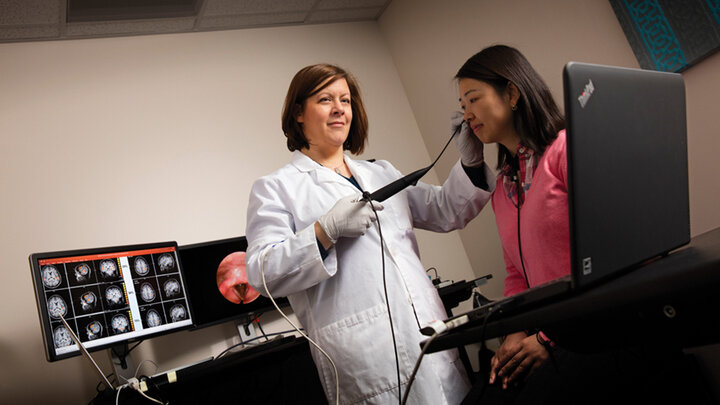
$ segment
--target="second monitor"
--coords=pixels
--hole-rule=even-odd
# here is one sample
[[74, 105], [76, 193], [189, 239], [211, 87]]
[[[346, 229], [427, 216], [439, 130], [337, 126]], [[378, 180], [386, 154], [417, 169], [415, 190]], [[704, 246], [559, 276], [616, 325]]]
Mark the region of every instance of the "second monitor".
[[[247, 241], [245, 237], [236, 237], [180, 246], [179, 253], [184, 268], [187, 281], [188, 294], [192, 308], [194, 328], [202, 328], [233, 320], [248, 322], [258, 315], [275, 309], [271, 301], [262, 295], [250, 303], [236, 304], [232, 303], [223, 297], [218, 288], [216, 280], [217, 269], [222, 260], [228, 255], [235, 252], [244, 252], [247, 247]], [[281, 306], [289, 304], [286, 298], [277, 298], [276, 302]]]

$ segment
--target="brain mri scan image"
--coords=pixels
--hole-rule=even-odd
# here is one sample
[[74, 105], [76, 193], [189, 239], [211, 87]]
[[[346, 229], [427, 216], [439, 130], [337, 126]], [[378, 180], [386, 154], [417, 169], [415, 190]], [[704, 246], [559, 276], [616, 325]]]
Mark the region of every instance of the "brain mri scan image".
[[97, 298], [95, 294], [91, 291], [87, 291], [81, 295], [80, 300], [81, 307], [83, 311], [87, 311], [91, 310], [95, 308], [97, 303]]
[[119, 274], [117, 263], [113, 260], [104, 260], [100, 262], [100, 272], [104, 278], [110, 278], [117, 277]]
[[118, 286], [112, 285], [105, 290], [105, 298], [109, 305], [119, 305], [125, 303], [124, 298], [123, 292]]
[[88, 339], [89, 340], [93, 340], [98, 338], [101, 337], [102, 333], [102, 325], [97, 321], [93, 321], [86, 326], [86, 332]]
[[167, 297], [172, 297], [178, 295], [180, 292], [180, 284], [177, 280], [173, 279], [169, 279], [163, 284], [163, 288]]
[[149, 327], [153, 327], [158, 326], [162, 324], [162, 319], [157, 311], [153, 309], [150, 309], [146, 314], [146, 322]]
[[149, 265], [147, 261], [144, 257], [135, 257], [133, 266], [136, 273], [141, 276], [144, 276], [148, 274], [150, 269]]
[[88, 264], [84, 263], [83, 263], [76, 265], [74, 268], [74, 273], [75, 277], [78, 282], [83, 282], [88, 281], [89, 277], [90, 279], [91, 270]]
[[172, 255], [168, 253], [163, 253], [158, 259], [158, 263], [160, 270], [160, 271], [164, 272], [169, 271], [173, 269], [175, 264], [175, 261]]
[[57, 295], [53, 295], [48, 299], [47, 304], [48, 310], [51, 317], [58, 319], [62, 316], [64, 317], [67, 313], [67, 305], [65, 301], [61, 296]]
[[51, 265], [47, 265], [42, 268], [42, 281], [44, 286], [48, 288], [54, 288], [58, 287], [61, 283], [62, 279], [60, 273], [56, 267]]
[[56, 348], [60, 348], [72, 345], [73, 343], [72, 337], [67, 329], [64, 325], [59, 325], [53, 332], [53, 337], [54, 343]]
[[146, 302], [151, 302], [155, 300], [156, 294], [155, 290], [154, 289], [150, 283], [146, 282], [141, 285], [140, 290], [140, 295], [142, 300]]
[[116, 334], [120, 333], [124, 333], [129, 331], [129, 326], [130, 326], [128, 318], [122, 314], [118, 314], [113, 316], [111, 320], [111, 326], [113, 330]]
[[170, 317], [173, 323], [181, 320], [186, 319], [187, 315], [185, 308], [182, 305], [178, 304], [179, 305], [174, 305], [170, 310]]

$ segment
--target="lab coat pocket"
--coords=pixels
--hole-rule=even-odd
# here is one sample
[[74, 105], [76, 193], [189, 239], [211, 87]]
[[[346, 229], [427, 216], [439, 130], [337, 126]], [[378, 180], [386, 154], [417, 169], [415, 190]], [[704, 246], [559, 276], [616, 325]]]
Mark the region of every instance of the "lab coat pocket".
[[[380, 304], [352, 315], [318, 330], [317, 335], [318, 344], [331, 356], [338, 370], [341, 403], [350, 404], [362, 401], [392, 389], [397, 389], [397, 379], [395, 357], [387, 310], [384, 304]], [[335, 394], [335, 382], [332, 366], [324, 356], [314, 351], [313, 355], [323, 377], [327, 396], [333, 402]], [[397, 344], [400, 361], [401, 381], [405, 382], [408, 378], [406, 370], [409, 359], [405, 343], [399, 338]]]

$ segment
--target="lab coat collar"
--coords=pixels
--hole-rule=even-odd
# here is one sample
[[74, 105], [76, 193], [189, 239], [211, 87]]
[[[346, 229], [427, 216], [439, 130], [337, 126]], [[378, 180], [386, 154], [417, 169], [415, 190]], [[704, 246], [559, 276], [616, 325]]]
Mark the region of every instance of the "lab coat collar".
[[[325, 183], [330, 182], [346, 184], [353, 188], [354, 188], [346, 179], [329, 169], [324, 167], [301, 152], [297, 150], [293, 152], [292, 164], [300, 171], [309, 173], [314, 176], [319, 183]], [[357, 170], [357, 165], [346, 155], [344, 155], [344, 160], [348, 165], [356, 180], [360, 181], [358, 177], [363, 177]], [[364, 169], [359, 171], [365, 173]]]
[[373, 191], [368, 189], [371, 185], [370, 183], [373, 178], [373, 174], [366, 165], [360, 164], [364, 162], [358, 162], [350, 158], [346, 154], [345, 161], [349, 168], [351, 172], [360, 186], [362, 190], [369, 191]]

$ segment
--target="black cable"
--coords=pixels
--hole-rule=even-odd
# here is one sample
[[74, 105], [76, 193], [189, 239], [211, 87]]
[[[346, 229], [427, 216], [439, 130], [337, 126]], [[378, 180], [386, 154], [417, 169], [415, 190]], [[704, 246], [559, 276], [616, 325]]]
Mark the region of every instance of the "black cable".
[[439, 334], [436, 332], [429, 338], [423, 346], [422, 350], [409, 379], [400, 405], [405, 405], [408, 399], [411, 386], [414, 381], [415, 377], [420, 365], [426, 351], [432, 342]]
[[519, 170], [519, 157], [516, 156], [511, 165], [513, 172], [513, 178], [516, 183], [517, 204], [513, 203], [517, 209], [517, 230], [518, 244], [519, 252], [524, 279], [526, 285], [530, 289], [529, 280], [524, 263], [523, 252], [522, 254], [521, 233], [520, 215], [521, 199], [521, 183], [517, 173]]
[[269, 341], [268, 337], [264, 331], [261, 325], [260, 318], [258, 315], [255, 319], [255, 320], [257, 323], [259, 329], [263, 336], [264, 338], [265, 336], [266, 341]]
[[134, 345], [130, 348], [129, 348], [125, 354], [126, 356], [138, 346], [144, 341], [142, 340], [140, 340]]
[[436, 163], [449, 145], [451, 140], [459, 133], [462, 127], [462, 125], [461, 125], [456, 128], [450, 138], [437, 157], [432, 163], [430, 166], [432, 168]]
[[[402, 393], [400, 373], [398, 350], [394, 331], [394, 327], [389, 302], [389, 296], [387, 291], [385, 259], [384, 252], [384, 239], [382, 233], [379, 216], [372, 202], [369, 203], [375, 215], [380, 240], [382, 264], [382, 275], [384, 292], [390, 327], [393, 343], [395, 357], [398, 389], [398, 400], [400, 404], [402, 400]], [[362, 196], [366, 197], [369, 193], [365, 191]]]
[[[403, 396], [402, 392], [400, 375], [399, 360], [395, 335], [387, 289], [384, 247], [384, 241], [381, 229], [378, 213], [372, 203], [372, 194], [365, 190], [362, 195], [362, 199], [370, 204], [375, 215], [380, 239], [382, 263], [382, 274], [385, 299], [387, 308], [394, 348], [396, 364], [398, 391], [398, 400], [401, 405]], [[454, 129], [453, 133], [448, 141], [431, 165], [422, 170], [428, 171], [435, 165], [449, 145], [455, 135], [459, 133], [463, 125], [460, 125]], [[421, 352], [420, 361], [423, 354]]]
[[133, 346], [126, 350], [122, 353], [118, 353], [118, 346], [112, 346], [111, 348], [112, 354], [113, 352], [120, 362], [119, 363], [113, 362], [114, 366], [115, 365], [121, 366], [124, 370], [127, 367], [126, 358], [130, 353], [132, 351], [144, 341], [140, 340], [140, 341], [136, 342]]
[[[117, 383], [117, 379], [114, 376], [114, 372], [112, 372], [108, 374], [107, 373], [106, 377], [111, 383], [115, 384]], [[96, 386], [96, 390], [98, 393], [102, 391], [104, 391], [104, 389], [102, 390], [101, 391], [100, 386], [105, 384], [104, 381], [100, 381]], [[113, 377], [112, 380], [109, 378]]]

